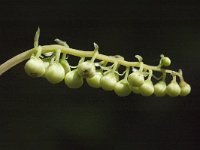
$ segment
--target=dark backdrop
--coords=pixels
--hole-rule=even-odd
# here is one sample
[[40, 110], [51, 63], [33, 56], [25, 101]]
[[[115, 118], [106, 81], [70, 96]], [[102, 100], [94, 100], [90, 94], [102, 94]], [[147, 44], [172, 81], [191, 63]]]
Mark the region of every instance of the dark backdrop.
[[122, 55], [129, 61], [133, 61], [135, 53], [143, 56], [145, 63], [155, 65], [158, 63], [160, 54], [163, 53], [170, 57], [172, 61], [171, 69], [176, 70], [182, 67], [186, 81], [190, 83], [192, 87], [192, 91], [189, 96], [172, 98], [166, 97], [162, 98], [150, 97], [144, 97], [133, 94], [125, 98], [118, 97], [112, 92], [106, 92], [100, 89], [94, 89], [85, 84], [80, 89], [74, 90], [68, 88], [62, 83], [56, 85], [52, 85], [42, 78], [32, 79], [25, 74], [23, 69], [24, 63], [18, 65], [4, 74], [0, 78], [0, 150], [62, 150], [66, 149], [75, 150], [91, 150], [102, 149], [125, 150], [129, 149], [146, 150], [154, 150], [158, 149], [167, 150], [187, 150], [200, 149], [199, 139], [200, 119], [199, 87], [200, 41], [200, 8], [196, 0], [188, 3], [179, 2], [175, 0], [167, 1], [136, 0], [130, 1], [91, 1], [87, 0], [71, 1], [56, 1], [52, 2], [48, 1], [31, 0], [23, 1], [0, 1], [0, 64], [13, 56], [33, 47], [33, 38], [38, 25], [41, 29], [40, 45], [51, 44], [56, 37], [67, 41], [70, 47], [85, 50], [93, 50], [93, 41], [99, 44], [101, 53], [109, 55], [113, 55], [117, 54]]

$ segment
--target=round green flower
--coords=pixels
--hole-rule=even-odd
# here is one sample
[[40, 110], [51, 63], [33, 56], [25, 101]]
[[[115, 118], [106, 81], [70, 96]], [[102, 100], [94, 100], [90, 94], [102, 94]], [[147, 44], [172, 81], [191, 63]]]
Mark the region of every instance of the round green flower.
[[167, 85], [166, 92], [167, 94], [172, 97], [175, 97], [179, 95], [181, 91], [181, 89], [177, 82], [174, 80], [173, 80]]
[[31, 56], [31, 57], [26, 63], [24, 67], [25, 71], [29, 76], [34, 77], [40, 77], [44, 75], [45, 71], [45, 66], [43, 62], [40, 58], [33, 56]]
[[166, 93], [166, 85], [165, 81], [160, 81], [154, 85], [154, 94], [159, 97], [164, 96]]
[[51, 83], [54, 84], [61, 82], [64, 78], [65, 74], [65, 71], [61, 64], [56, 62], [52, 62], [54, 63], [50, 64], [46, 70], [45, 75], [46, 79]]
[[148, 80], [145, 80], [143, 84], [139, 87], [140, 94], [144, 96], [149, 96], [153, 94], [154, 92], [154, 87], [152, 81], [147, 79]]
[[65, 75], [65, 79], [63, 80], [65, 80], [65, 84], [70, 88], [75, 88], [73, 89], [78, 88], [80, 88], [83, 84], [83, 78], [78, 74], [77, 69], [74, 70], [69, 72]]
[[170, 66], [171, 62], [170, 58], [168, 57], [162, 57], [161, 60], [161, 64], [164, 66]]
[[104, 89], [106, 91], [112, 91], [114, 89], [115, 85], [119, 79], [118, 75], [113, 72], [111, 72], [105, 75], [101, 78], [100, 82], [102, 89]]
[[133, 93], [137, 94], [141, 94], [140, 93], [139, 87], [129, 86], [133, 92]]
[[127, 96], [131, 93], [131, 89], [129, 88], [129, 84], [127, 80], [125, 79], [123, 79], [119, 81], [115, 84], [114, 91], [118, 96], [122, 97]]
[[89, 86], [90, 86], [94, 88], [100, 88], [101, 87], [101, 83], [100, 82], [103, 75], [102, 76], [102, 72], [99, 71], [98, 70], [94, 76], [90, 78], [86, 78], [86, 80]]
[[95, 65], [93, 62], [89, 61], [85, 61], [85, 62], [80, 63], [77, 68], [77, 70], [80, 76], [81, 75], [82, 77], [89, 78], [90, 78], [94, 76], [96, 72]]
[[181, 81], [179, 84], [179, 85], [181, 89], [180, 96], [187, 96], [191, 91], [191, 86], [187, 83], [185, 81]]
[[136, 86], [137, 87], [141, 86], [144, 82], [144, 77], [142, 73], [143, 72], [137, 71], [136, 71], [132, 73], [128, 76], [128, 81], [131, 86]]

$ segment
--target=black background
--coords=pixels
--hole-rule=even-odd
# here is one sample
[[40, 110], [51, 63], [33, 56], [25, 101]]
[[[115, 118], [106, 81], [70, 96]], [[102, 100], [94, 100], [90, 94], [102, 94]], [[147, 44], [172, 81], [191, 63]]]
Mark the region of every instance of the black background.
[[132, 94], [124, 98], [117, 97], [113, 92], [106, 92], [101, 89], [94, 89], [85, 84], [81, 88], [76, 90], [67, 88], [63, 83], [52, 85], [42, 78], [32, 79], [25, 74], [23, 69], [24, 63], [19, 64], [4, 74], [0, 78], [0, 150], [38, 150], [42, 149], [55, 150], [62, 150], [66, 149], [75, 150], [87, 150], [106, 149], [121, 150], [125, 149], [148, 150], [154, 150], [158, 149], [167, 150], [187, 150], [200, 149], [200, 122], [199, 84], [200, 44], [200, 5], [198, 5], [198, 1], [180, 2], [174, 0], [168, 1], [161, 0], [159, 1], [138, 0], [128, 1], [91, 1], [87, 0], [71, 1], [47, 1], [31, 0], [27, 1], [0, 1], [0, 64], [15, 55], [33, 47], [33, 38], [38, 25], [41, 29], [40, 45], [51, 44], [56, 37], [66, 41], [73, 48], [87, 50], [93, 50], [93, 41], [99, 44], [101, 53], [109, 55], [113, 55], [118, 54], [124, 56], [128, 61], [133, 61], [135, 53], [143, 56], [145, 63], [154, 65], [158, 65], [160, 53], [162, 53], [170, 57], [172, 61], [170, 68], [174, 70], [183, 69], [185, 80], [190, 83], [192, 87], [192, 91], [189, 96], [172, 98], [168, 97], [160, 98], [152, 97], [143, 97], [138, 95]]

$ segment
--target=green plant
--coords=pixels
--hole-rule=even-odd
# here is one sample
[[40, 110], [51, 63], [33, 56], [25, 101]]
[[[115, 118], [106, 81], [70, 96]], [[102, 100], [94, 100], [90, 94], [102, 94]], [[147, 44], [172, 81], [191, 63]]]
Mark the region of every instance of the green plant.
[[[138, 55], [134, 56], [139, 60], [135, 62], [128, 62], [122, 57], [118, 55], [114, 56], [107, 56], [99, 53], [99, 49], [98, 45], [94, 42], [94, 51], [86, 51], [73, 49], [68, 46], [66, 42], [56, 39], [57, 44], [40, 46], [38, 43], [40, 34], [40, 30], [38, 27], [34, 40], [34, 48], [26, 51], [12, 58], [4, 63], [0, 67], [0, 75], [19, 63], [27, 59], [29, 59], [26, 63], [24, 69], [27, 74], [32, 77], [43, 77], [47, 79], [51, 84], [56, 84], [64, 80], [66, 85], [70, 88], [80, 88], [83, 84], [85, 78], [90, 87], [101, 88], [107, 91], [113, 91], [119, 96], [125, 96], [130, 95], [131, 91], [137, 94], [141, 94], [143, 96], [149, 96], [153, 94], [160, 97], [166, 95], [173, 97], [180, 95], [181, 96], [187, 96], [191, 91], [191, 87], [186, 81], [185, 83], [181, 69], [177, 72], [162, 67], [170, 66], [171, 62], [170, 58], [165, 56], [162, 53], [159, 65], [155, 66], [148, 65], [143, 63], [142, 57]], [[72, 66], [68, 63], [67, 59], [69, 55], [80, 57], [80, 60], [77, 66]], [[165, 79], [167, 74], [172, 75], [172, 80], [167, 86]], [[121, 66], [126, 67], [124, 73], [120, 74], [117, 69]], [[160, 72], [161, 76], [158, 78], [154, 76], [153, 72]], [[159, 81], [153, 86], [152, 78], [153, 77]], [[113, 65], [108, 66], [108, 63], [113, 63]], [[179, 85], [177, 82], [177, 76], [179, 79]], [[46, 55], [47, 57], [42, 57], [42, 55]], [[130, 70], [132, 71], [130, 74]]]

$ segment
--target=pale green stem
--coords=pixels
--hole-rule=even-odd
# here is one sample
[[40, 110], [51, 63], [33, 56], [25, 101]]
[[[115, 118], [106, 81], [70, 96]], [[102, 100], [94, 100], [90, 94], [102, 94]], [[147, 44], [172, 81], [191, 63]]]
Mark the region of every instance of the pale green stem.
[[144, 63], [143, 62], [139, 62], [140, 67], [139, 71], [142, 72], [144, 67]]
[[162, 53], [160, 56], [161, 58], [159, 62], [159, 63], [158, 67], [162, 67], [162, 62], [161, 64], [163, 57], [164, 59], [164, 55]]
[[128, 80], [127, 79], [130, 71], [130, 67], [127, 67], [125, 73], [124, 79]]
[[66, 58], [66, 53], [64, 53], [63, 55], [62, 53], [62, 58], [60, 59], [65, 60]]
[[173, 75], [173, 77], [172, 82], [176, 82], [176, 75]]
[[84, 63], [85, 57], [83, 57], [80, 59], [78, 64], [81, 64], [83, 61]]
[[166, 72], [164, 71], [163, 70], [162, 81], [165, 81], [166, 77]]
[[58, 62], [59, 62], [61, 50], [59, 49], [57, 49], [56, 52], [55, 61]]
[[180, 71], [178, 71], [181, 76], [179, 76], [180, 82], [183, 81], [184, 81], [183, 74], [181, 69], [178, 70]]
[[116, 61], [115, 60], [114, 65], [112, 69], [112, 71], [115, 71], [118, 67], [118, 62]]
[[149, 80], [150, 81], [152, 77], [153, 73], [153, 72], [150, 68], [149, 73], [147, 80]]

